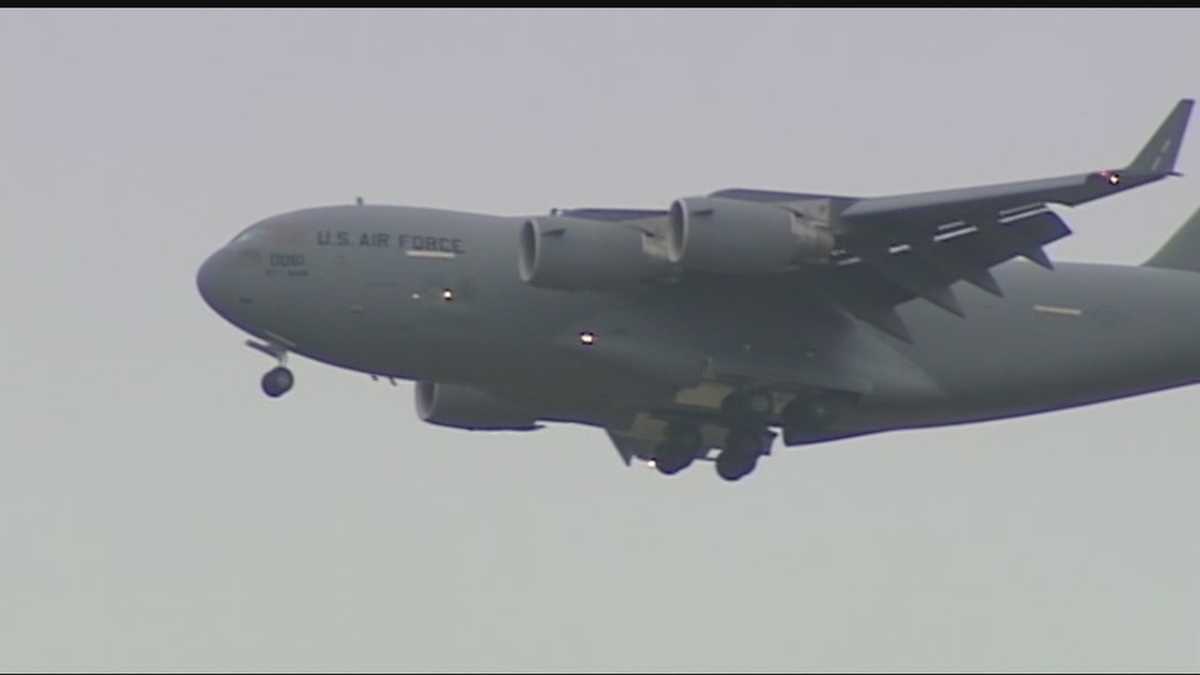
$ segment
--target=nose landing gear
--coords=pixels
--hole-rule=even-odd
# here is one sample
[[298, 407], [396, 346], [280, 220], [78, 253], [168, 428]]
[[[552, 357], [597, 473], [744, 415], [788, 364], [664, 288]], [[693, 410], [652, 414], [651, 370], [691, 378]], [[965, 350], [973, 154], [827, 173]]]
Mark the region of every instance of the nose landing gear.
[[294, 383], [294, 377], [291, 371], [287, 367], [279, 366], [267, 372], [262, 378], [261, 383], [263, 392], [268, 396], [274, 398], [280, 397], [291, 389]]
[[293, 373], [286, 367], [287, 349], [274, 343], [263, 343], [248, 339], [245, 344], [252, 348], [276, 359], [279, 365], [262, 376], [261, 386], [264, 393], [271, 398], [278, 398], [292, 389], [295, 379]]

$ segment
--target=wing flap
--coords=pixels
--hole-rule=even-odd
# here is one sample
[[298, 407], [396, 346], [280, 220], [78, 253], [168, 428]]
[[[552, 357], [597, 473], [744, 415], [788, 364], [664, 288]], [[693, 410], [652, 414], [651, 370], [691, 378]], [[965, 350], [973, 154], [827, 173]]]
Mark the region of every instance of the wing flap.
[[1003, 222], [998, 219], [966, 225], [955, 230], [950, 237], [929, 240], [888, 253], [876, 253], [847, 258], [835, 267], [839, 283], [830, 286], [839, 303], [857, 317], [903, 340], [910, 341], [909, 333], [891, 307], [916, 298], [922, 298], [959, 316], [965, 315], [950, 286], [959, 281], [971, 283], [994, 295], [1004, 294], [989, 269], [1018, 256], [1030, 258], [1045, 257], [1042, 247], [1070, 234], [1070, 229], [1058, 215], [1048, 210], [1040, 210]]

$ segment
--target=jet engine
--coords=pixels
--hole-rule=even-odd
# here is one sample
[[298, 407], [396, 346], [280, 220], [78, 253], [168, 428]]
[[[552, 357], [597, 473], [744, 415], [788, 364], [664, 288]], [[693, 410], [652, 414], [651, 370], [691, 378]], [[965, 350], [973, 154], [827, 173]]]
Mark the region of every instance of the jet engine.
[[467, 386], [421, 381], [415, 387], [415, 402], [418, 415], [423, 421], [438, 425], [471, 430], [508, 430], [521, 431], [538, 429], [535, 416], [512, 405], [505, 401], [482, 390]]
[[802, 263], [818, 263], [828, 261], [835, 240], [829, 229], [800, 219], [791, 211], [770, 204], [713, 197], [691, 197], [677, 200], [670, 205], [667, 233], [667, 254], [671, 262], [681, 264], [684, 268], [731, 275], [760, 275], [780, 272]]
[[519, 237], [519, 271], [521, 280], [535, 287], [565, 290], [602, 290], [615, 289], [670, 275], [672, 266], [661, 257], [647, 254], [642, 239], [648, 235], [638, 228], [625, 223], [554, 216], [529, 219], [521, 226]]

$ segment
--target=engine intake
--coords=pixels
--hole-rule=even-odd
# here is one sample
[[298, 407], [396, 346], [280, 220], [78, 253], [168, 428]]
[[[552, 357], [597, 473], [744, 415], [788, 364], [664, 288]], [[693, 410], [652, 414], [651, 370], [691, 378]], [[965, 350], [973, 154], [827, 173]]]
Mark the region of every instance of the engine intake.
[[468, 386], [419, 381], [415, 389], [415, 403], [418, 416], [424, 421], [436, 425], [473, 430], [505, 430], [524, 431], [538, 429], [535, 416], [485, 391]]
[[828, 228], [800, 220], [789, 210], [763, 203], [712, 197], [691, 197], [677, 200], [670, 205], [667, 233], [667, 253], [670, 261], [681, 264], [684, 268], [724, 274], [745, 275], [771, 274], [787, 270], [799, 264], [827, 262], [834, 246], [834, 237]]
[[643, 245], [644, 232], [628, 223], [551, 216], [531, 219], [522, 224], [519, 235], [519, 275], [524, 282], [536, 287], [564, 290], [605, 290], [622, 288], [648, 280], [670, 275], [671, 267], [664, 259], [647, 254]]

